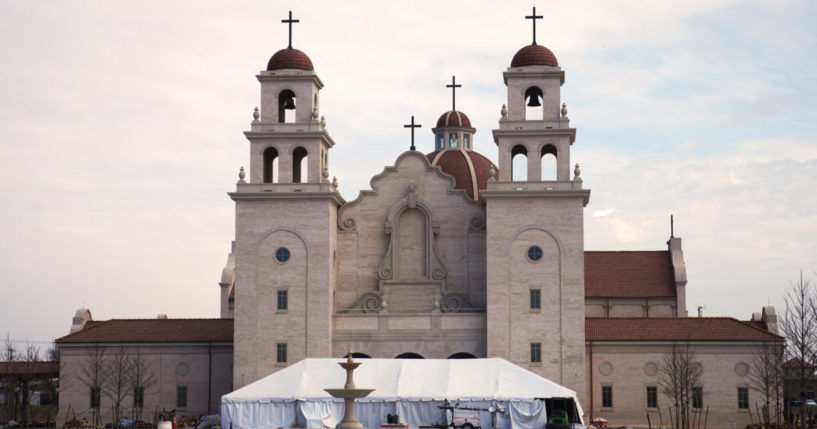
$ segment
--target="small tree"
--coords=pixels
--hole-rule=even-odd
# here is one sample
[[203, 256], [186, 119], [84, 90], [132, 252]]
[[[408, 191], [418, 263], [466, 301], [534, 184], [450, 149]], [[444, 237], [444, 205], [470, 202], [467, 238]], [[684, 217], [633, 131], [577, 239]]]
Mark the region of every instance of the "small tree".
[[111, 399], [113, 403], [113, 423], [114, 427], [118, 427], [121, 417], [121, 408], [123, 400], [128, 396], [129, 386], [129, 380], [132, 365], [130, 357], [126, 354], [124, 348], [120, 347], [117, 353], [107, 358], [107, 371], [108, 379], [104, 391], [105, 395]]
[[[757, 391], [763, 396], [764, 404], [760, 418], [764, 419], [765, 427], [769, 428], [772, 421], [771, 414], [773, 410], [776, 418], [779, 417], [780, 409], [780, 389], [783, 383], [783, 345], [779, 343], [763, 342], [758, 352], [753, 358], [752, 362], [749, 368], [749, 373], [750, 385], [752, 389]], [[771, 406], [774, 402], [774, 411]]]
[[702, 388], [701, 384], [702, 368], [701, 364], [696, 360], [695, 355], [688, 344], [673, 343], [670, 353], [664, 356], [663, 362], [659, 375], [659, 384], [663, 393], [669, 397], [675, 408], [675, 427], [679, 429], [689, 429], [693, 420], [691, 417], [693, 388]]
[[799, 360], [799, 368], [793, 368], [796, 378], [797, 394], [802, 400], [800, 416], [805, 416], [806, 406], [806, 385], [814, 378], [813, 369], [813, 359], [817, 345], [817, 315], [815, 311], [816, 306], [814, 290], [809, 281], [803, 280], [802, 271], [798, 282], [792, 283], [785, 297], [786, 308], [783, 316], [779, 321], [779, 326], [787, 340], [792, 357]]
[[144, 399], [145, 391], [151, 387], [155, 381], [155, 375], [151, 367], [150, 362], [142, 352], [137, 348], [131, 359], [130, 373], [129, 382], [134, 401], [133, 402], [133, 410], [132, 414], [135, 422], [140, 420], [144, 405]]
[[101, 406], [101, 392], [106, 384], [108, 367], [107, 362], [107, 356], [104, 348], [96, 344], [87, 354], [80, 369], [78, 379], [89, 389], [90, 397], [90, 406], [92, 414], [93, 426], [95, 427], [99, 426], [101, 418], [100, 414]]

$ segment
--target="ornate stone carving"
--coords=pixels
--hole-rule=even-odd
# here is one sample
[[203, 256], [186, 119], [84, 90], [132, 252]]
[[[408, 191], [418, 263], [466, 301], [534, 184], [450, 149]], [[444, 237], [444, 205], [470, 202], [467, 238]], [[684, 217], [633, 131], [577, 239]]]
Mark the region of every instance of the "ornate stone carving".
[[361, 295], [349, 309], [353, 311], [361, 311], [364, 313], [375, 313], [380, 312], [384, 305], [381, 295], [375, 292], [368, 292]]
[[470, 222], [469, 229], [469, 231], [484, 231], [486, 228], [485, 221], [483, 218], [479, 217], [473, 217]]
[[399, 240], [395, 231], [399, 230], [400, 215], [407, 209], [418, 209], [425, 217], [426, 230], [424, 230], [426, 247], [423, 252], [426, 256], [425, 279], [444, 280], [448, 272], [438, 253], [436, 240], [440, 230], [440, 225], [433, 213], [429, 204], [416, 195], [416, 187], [413, 183], [406, 186], [406, 196], [393, 205], [384, 226], [384, 231], [389, 237], [389, 245], [379, 266], [378, 273], [380, 280], [390, 280], [394, 279], [395, 266], [399, 263], [396, 258]]
[[465, 295], [455, 292], [451, 292], [444, 295], [441, 308], [442, 312], [449, 313], [464, 312], [475, 308]]

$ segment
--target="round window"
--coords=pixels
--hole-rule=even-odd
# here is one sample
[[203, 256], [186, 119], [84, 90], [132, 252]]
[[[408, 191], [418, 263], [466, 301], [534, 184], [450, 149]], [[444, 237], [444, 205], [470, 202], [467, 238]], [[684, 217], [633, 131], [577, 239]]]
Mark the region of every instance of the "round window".
[[276, 250], [275, 257], [276, 260], [281, 263], [284, 263], [288, 261], [291, 255], [289, 250], [287, 248], [281, 247]]
[[533, 245], [529, 248], [527, 252], [527, 256], [529, 260], [534, 261], [538, 261], [542, 258], [543, 254], [542, 249], [538, 246]]

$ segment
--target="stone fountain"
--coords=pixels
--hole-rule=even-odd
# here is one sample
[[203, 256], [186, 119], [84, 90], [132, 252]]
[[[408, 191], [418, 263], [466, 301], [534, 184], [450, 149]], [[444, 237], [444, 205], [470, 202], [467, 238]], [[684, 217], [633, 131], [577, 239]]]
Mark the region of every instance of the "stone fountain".
[[363, 425], [356, 419], [354, 411], [355, 399], [365, 397], [376, 389], [356, 388], [354, 383], [353, 372], [361, 363], [353, 361], [351, 348], [348, 352], [347, 361], [338, 364], [345, 369], [347, 373], [346, 382], [343, 389], [323, 389], [334, 397], [344, 399], [345, 409], [343, 418], [336, 427], [336, 429], [363, 429]]

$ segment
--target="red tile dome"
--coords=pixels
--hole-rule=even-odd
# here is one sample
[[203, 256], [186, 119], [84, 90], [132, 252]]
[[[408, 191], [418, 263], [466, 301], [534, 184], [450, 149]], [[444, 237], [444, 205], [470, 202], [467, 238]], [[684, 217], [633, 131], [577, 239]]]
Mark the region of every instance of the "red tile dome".
[[536, 65], [540, 65], [558, 67], [558, 62], [552, 51], [545, 47], [540, 45], [528, 45], [519, 50], [514, 56], [512, 60], [511, 67], [518, 67]]
[[458, 127], [471, 128], [470, 120], [464, 113], [457, 111], [454, 110], [443, 113], [437, 121], [436, 128], [447, 127]]
[[[474, 177], [476, 180], [476, 191], [486, 189], [488, 180], [490, 176], [490, 169], [494, 164], [488, 159], [477, 152], [454, 149], [448, 149], [441, 151], [433, 152], [426, 155], [432, 165], [441, 167], [442, 171], [454, 177], [456, 182], [455, 188], [465, 190], [469, 197], [473, 199], [479, 200], [479, 194], [475, 195], [474, 182]], [[498, 170], [494, 165], [495, 173], [498, 176]]]
[[291, 69], [314, 70], [313, 64], [308, 56], [303, 52], [297, 49], [290, 48], [286, 48], [280, 50], [273, 55], [269, 61], [267, 67], [267, 71], [283, 69]]

